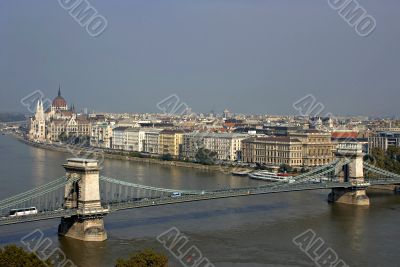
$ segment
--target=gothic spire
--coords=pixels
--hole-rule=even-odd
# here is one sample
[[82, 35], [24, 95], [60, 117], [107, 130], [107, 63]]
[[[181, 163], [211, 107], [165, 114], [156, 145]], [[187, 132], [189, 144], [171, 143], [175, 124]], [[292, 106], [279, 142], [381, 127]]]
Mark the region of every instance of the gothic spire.
[[61, 92], [60, 85], [59, 83], [58, 96], [59, 97], [61, 97]]

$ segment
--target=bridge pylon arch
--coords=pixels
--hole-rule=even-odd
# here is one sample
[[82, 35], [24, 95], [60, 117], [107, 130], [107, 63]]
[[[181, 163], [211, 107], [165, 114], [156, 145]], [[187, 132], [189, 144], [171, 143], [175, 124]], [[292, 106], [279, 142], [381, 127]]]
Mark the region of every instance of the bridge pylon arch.
[[104, 227], [103, 217], [108, 213], [108, 209], [101, 207], [99, 183], [99, 173], [100, 169], [96, 160], [77, 158], [67, 159], [67, 164], [62, 165], [66, 171], [66, 175], [67, 179], [79, 178], [76, 182], [73, 182], [66, 185], [65, 190], [64, 209], [77, 209], [77, 215], [62, 218], [58, 230], [59, 235], [81, 240], [86, 241], [103, 241], [107, 239], [107, 234]]
[[349, 183], [352, 185], [348, 187], [338, 188], [333, 188], [331, 192], [328, 197], [328, 201], [346, 204], [358, 205], [363, 206], [367, 206], [371, 204], [368, 197], [366, 194], [366, 189], [367, 185], [364, 178], [363, 167], [364, 163], [363, 160], [364, 154], [362, 151], [362, 144], [355, 142], [349, 142], [347, 143], [342, 143], [338, 145], [336, 153], [335, 152], [336, 157], [342, 161], [348, 161], [337, 174], [340, 181]]

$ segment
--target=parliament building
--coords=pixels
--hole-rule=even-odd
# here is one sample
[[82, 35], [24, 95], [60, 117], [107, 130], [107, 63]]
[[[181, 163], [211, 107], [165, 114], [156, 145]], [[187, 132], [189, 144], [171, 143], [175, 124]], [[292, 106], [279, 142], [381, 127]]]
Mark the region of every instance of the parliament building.
[[52, 102], [52, 105], [45, 112], [42, 100], [38, 100], [34, 116], [30, 118], [29, 125], [28, 139], [34, 141], [42, 142], [47, 141], [60, 141], [61, 136], [90, 136], [91, 132], [91, 124], [86, 115], [78, 115], [75, 111], [74, 105], [70, 109], [66, 101], [62, 96], [60, 87], [57, 96]]

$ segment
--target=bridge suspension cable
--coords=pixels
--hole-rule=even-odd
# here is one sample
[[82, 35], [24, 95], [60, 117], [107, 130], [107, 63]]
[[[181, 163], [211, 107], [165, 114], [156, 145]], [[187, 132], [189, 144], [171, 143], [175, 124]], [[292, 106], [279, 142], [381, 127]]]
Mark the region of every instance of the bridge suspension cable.
[[26, 194], [23, 193], [21, 198], [13, 200], [12, 202], [8, 202], [7, 204], [0, 205], [0, 210], [3, 210], [11, 207], [16, 206], [22, 203], [27, 202], [33, 199], [38, 198], [52, 192], [64, 187], [68, 184], [76, 181], [80, 179], [75, 177], [68, 180], [65, 180], [60, 183], [55, 183], [50, 187], [51, 186], [44, 187], [40, 190], [39, 191], [35, 190], [34, 193]]
[[60, 183], [64, 182], [66, 178], [65, 176], [58, 178], [48, 183], [35, 188], [19, 194], [8, 198], [0, 201], [0, 206], [5, 204], [6, 203], [14, 201], [17, 199], [33, 194], [42, 190], [44, 190], [49, 187], [51, 187]]
[[368, 163], [364, 162], [364, 168], [368, 171], [378, 174], [384, 175], [391, 178], [396, 178], [400, 179], [400, 175], [383, 169], [379, 168]]
[[[298, 184], [302, 182], [304, 182], [308, 180], [312, 180], [318, 178], [327, 173], [334, 171], [338, 166], [342, 166], [348, 163], [347, 161], [341, 163], [339, 159], [337, 159], [332, 162], [328, 164], [318, 167], [306, 173], [293, 177], [294, 181], [293, 183], [289, 183], [290, 184]], [[274, 184], [263, 185], [265, 186], [259, 186], [262, 188], [271, 187], [275, 188], [283, 186], [281, 185], [287, 186], [288, 182], [286, 181], [281, 181], [277, 182], [272, 183]]]
[[189, 190], [183, 190], [166, 188], [162, 188], [150, 186], [147, 186], [139, 184], [132, 183], [112, 178], [103, 176], [100, 176], [100, 180], [114, 184], [125, 186], [132, 187], [140, 189], [155, 191], [161, 192], [172, 193], [178, 192], [184, 194], [199, 194], [204, 193], [203, 191]]
[[337, 167], [337, 165], [340, 161], [341, 160], [337, 159], [332, 162], [328, 164], [318, 167], [314, 169], [309, 172], [299, 175], [293, 178], [296, 180], [296, 181], [305, 178], [309, 178], [311, 174], [312, 175], [316, 174], [319, 175], [318, 172], [319, 172], [328, 168], [331, 168], [332, 166]]
[[327, 165], [322, 166], [310, 172], [294, 177], [295, 183], [298, 183], [303, 182], [308, 180], [312, 180], [328, 173], [336, 170], [336, 168], [341, 167], [351, 162], [352, 161], [348, 159], [344, 161], [338, 159]]

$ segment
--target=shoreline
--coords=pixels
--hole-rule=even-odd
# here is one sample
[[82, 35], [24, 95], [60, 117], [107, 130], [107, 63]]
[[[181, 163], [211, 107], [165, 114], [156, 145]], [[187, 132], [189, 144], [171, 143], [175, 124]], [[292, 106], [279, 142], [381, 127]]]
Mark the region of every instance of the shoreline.
[[[114, 152], [119, 153], [125, 153], [125, 155], [111, 153], [100, 148], [91, 147], [89, 148], [75, 147], [82, 153], [100, 153], [106, 158], [127, 161], [132, 161], [140, 163], [155, 164], [167, 166], [196, 169], [206, 171], [216, 171], [226, 173], [231, 175], [231, 173], [236, 167], [232, 166], [210, 165], [204, 165], [196, 163], [171, 160], [172, 161], [165, 161], [160, 159], [152, 158], [147, 158], [135, 157], [127, 155], [130, 152], [116, 151]], [[26, 139], [16, 134], [12, 133], [10, 134], [6, 134], [13, 137], [19, 141], [25, 144], [33, 147], [40, 148], [52, 151], [56, 151], [71, 154], [71, 150], [65, 147], [53, 144], [37, 143]]]

